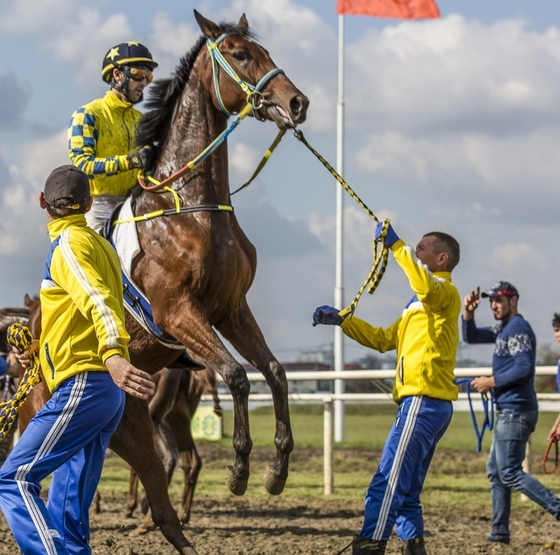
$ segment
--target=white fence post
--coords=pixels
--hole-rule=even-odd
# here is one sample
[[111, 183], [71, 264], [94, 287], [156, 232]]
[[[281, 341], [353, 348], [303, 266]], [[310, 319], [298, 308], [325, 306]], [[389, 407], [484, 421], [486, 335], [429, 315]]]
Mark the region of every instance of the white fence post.
[[324, 495], [330, 495], [333, 493], [334, 477], [333, 462], [334, 458], [333, 451], [333, 442], [334, 438], [333, 427], [333, 401], [329, 398], [325, 398], [324, 401]]

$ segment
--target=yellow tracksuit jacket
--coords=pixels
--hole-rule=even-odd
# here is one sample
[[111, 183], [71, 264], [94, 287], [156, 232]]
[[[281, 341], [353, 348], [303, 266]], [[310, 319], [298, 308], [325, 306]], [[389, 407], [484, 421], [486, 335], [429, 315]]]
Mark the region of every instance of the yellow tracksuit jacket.
[[40, 291], [42, 315], [42, 333], [40, 339], [40, 361], [47, 386], [52, 393], [61, 382], [78, 373], [86, 371], [107, 371], [103, 361], [116, 353], [129, 360], [127, 345], [130, 338], [124, 326], [124, 312], [120, 263], [115, 250], [107, 241], [87, 226], [84, 215], [74, 215], [52, 221], [47, 226], [52, 245]]
[[437, 272], [433, 274], [417, 259], [412, 248], [399, 239], [392, 248], [395, 259], [408, 278], [415, 295], [405, 308], [400, 318], [387, 329], [372, 326], [368, 323], [356, 317], [347, 317], [341, 325], [345, 334], [363, 345], [381, 352], [397, 349], [397, 369], [393, 390], [393, 398], [398, 403], [403, 397], [423, 395], [442, 400], [456, 400], [458, 392], [453, 373], [456, 361], [456, 353], [459, 341], [458, 320], [462, 304], [457, 288], [451, 282], [451, 274], [447, 272]]
[[142, 115], [130, 102], [123, 102], [113, 91], [107, 91], [104, 97], [93, 101], [75, 111], [72, 115], [68, 131], [68, 139], [69, 157], [74, 165], [89, 176], [91, 195], [111, 194], [125, 196], [137, 181], [138, 169], [129, 169], [128, 154], [137, 148], [135, 140], [137, 124]]

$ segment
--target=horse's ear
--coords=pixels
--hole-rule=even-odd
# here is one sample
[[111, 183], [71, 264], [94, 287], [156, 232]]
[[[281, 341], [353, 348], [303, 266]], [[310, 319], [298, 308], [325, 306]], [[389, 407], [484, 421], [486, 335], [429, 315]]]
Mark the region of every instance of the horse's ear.
[[195, 9], [193, 11], [196, 20], [203, 34], [210, 39], [215, 40], [221, 35], [219, 28], [215, 23], [209, 20], [204, 17]]
[[247, 31], [249, 28], [248, 20], [247, 19], [245, 13], [243, 13], [238, 23], [238, 27]]

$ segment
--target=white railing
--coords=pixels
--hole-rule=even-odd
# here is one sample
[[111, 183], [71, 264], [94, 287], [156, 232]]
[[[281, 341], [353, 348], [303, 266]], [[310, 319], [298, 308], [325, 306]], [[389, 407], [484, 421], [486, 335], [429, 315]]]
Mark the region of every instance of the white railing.
[[[336, 394], [327, 392], [317, 393], [289, 393], [289, 400], [293, 402], [302, 401], [311, 401], [322, 402], [324, 406], [324, 494], [329, 495], [333, 493], [334, 479], [334, 443], [333, 404], [335, 400], [352, 401], [389, 402], [392, 398], [390, 393], [352, 393]], [[286, 372], [287, 381], [328, 381], [337, 379], [346, 380], [362, 380], [393, 379], [395, 375], [395, 370], [349, 370], [341, 372], [327, 371], [294, 371]], [[560, 393], [537, 393], [540, 411], [560, 412]], [[474, 367], [470, 368], [456, 368], [454, 373], [457, 378], [464, 377], [491, 376], [492, 371], [491, 367]], [[458, 401], [454, 401], [454, 410], [458, 412], [470, 411], [467, 394], [460, 392]], [[557, 372], [557, 366], [541, 366], [536, 368], [536, 376], [555, 376]], [[273, 396], [269, 393], [256, 393], [249, 396], [249, 401], [271, 401]], [[249, 372], [247, 376], [250, 382], [261, 382], [266, 380], [262, 374], [255, 372]], [[473, 396], [472, 403], [475, 410], [482, 410], [482, 401]], [[233, 401], [232, 395], [219, 395], [222, 401]], [[212, 401], [212, 395], [203, 395], [201, 401]], [[526, 458], [527, 462], [530, 454], [530, 443], [528, 443]], [[217, 375], [218, 382], [223, 382], [222, 376]]]

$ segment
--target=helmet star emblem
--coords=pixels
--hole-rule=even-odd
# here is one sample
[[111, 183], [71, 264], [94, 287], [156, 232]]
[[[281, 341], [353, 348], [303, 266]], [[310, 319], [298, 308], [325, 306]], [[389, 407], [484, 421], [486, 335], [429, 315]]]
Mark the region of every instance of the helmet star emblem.
[[117, 47], [113, 47], [108, 53], [106, 57], [111, 59], [111, 61], [115, 61], [114, 60], [119, 54], [119, 48]]
[[131, 46], [139, 46], [139, 43], [135, 41], [130, 41], [126, 43], [128, 44], [126, 45]]

